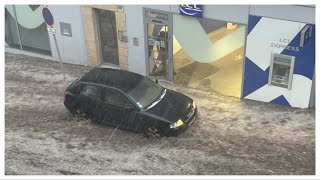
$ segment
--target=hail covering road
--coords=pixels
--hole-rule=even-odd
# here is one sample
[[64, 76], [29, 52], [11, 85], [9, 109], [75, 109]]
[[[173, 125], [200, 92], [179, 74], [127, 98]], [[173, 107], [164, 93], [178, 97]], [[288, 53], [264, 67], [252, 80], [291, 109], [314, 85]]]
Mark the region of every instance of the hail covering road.
[[184, 134], [176, 138], [148, 139], [141, 134], [134, 133], [94, 124], [77, 117], [73, 118], [63, 104], [63, 93], [68, 84], [83, 74], [89, 71], [89, 67], [67, 64], [63, 64], [67, 80], [65, 84], [58, 62], [21, 55], [5, 54], [5, 174], [10, 175], [154, 175], [293, 175], [299, 174], [308, 175], [315, 174], [315, 109], [299, 109], [264, 103], [225, 97], [217, 93], [181, 87], [160, 81], [161, 85], [183, 93], [193, 98], [198, 106], [198, 119]]

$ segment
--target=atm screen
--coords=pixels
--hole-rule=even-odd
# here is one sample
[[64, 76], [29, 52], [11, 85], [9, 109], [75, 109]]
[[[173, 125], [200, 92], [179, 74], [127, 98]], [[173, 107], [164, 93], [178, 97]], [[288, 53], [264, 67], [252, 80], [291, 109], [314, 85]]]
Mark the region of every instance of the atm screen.
[[281, 65], [277, 65], [276, 67], [275, 65], [275, 69], [276, 73], [274, 74], [282, 76], [286, 76], [286, 74], [288, 70], [289, 68], [290, 70], [290, 67]]
[[274, 57], [274, 61], [276, 62], [280, 62], [284, 63], [291, 64], [291, 58], [289, 59], [290, 58], [278, 57]]

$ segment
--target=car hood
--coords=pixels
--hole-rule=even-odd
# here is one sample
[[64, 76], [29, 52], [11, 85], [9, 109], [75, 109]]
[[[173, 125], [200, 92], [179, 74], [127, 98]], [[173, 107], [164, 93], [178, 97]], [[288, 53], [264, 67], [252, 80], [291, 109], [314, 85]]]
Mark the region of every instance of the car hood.
[[180, 93], [167, 89], [166, 88], [166, 93], [164, 97], [155, 105], [146, 111], [146, 112], [159, 117], [163, 118], [168, 121], [172, 122], [176, 122], [178, 119], [186, 117], [187, 113], [192, 107], [193, 100], [189, 97]]

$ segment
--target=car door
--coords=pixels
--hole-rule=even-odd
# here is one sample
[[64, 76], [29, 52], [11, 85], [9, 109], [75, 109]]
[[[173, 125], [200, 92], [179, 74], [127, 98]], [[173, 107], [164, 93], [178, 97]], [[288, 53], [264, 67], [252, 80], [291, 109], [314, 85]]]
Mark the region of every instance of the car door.
[[97, 100], [101, 99], [101, 95], [102, 95], [101, 91], [101, 87], [100, 87], [96, 85], [88, 84], [84, 84], [82, 89], [79, 93], [77, 97], [76, 96], [77, 105], [76, 109], [80, 110], [81, 112], [85, 113], [88, 118], [95, 118], [96, 110], [97, 112], [97, 107], [98, 105]]
[[99, 106], [101, 110], [99, 116], [102, 121], [101, 123], [104, 124], [111, 124], [122, 127], [123, 128], [127, 128], [129, 127], [128, 123], [128, 119], [133, 118], [135, 114], [138, 110], [137, 109], [127, 97], [119, 91], [115, 89], [105, 87], [107, 88], [103, 88], [103, 102]]

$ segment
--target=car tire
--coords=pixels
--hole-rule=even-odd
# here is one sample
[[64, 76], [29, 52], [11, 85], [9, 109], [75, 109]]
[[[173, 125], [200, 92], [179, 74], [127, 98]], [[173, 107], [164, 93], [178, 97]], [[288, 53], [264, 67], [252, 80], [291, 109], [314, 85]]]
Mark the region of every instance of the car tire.
[[76, 112], [76, 115], [77, 113], [80, 117], [86, 119], [84, 120], [88, 120], [88, 115], [87, 117], [86, 113], [82, 112], [82, 111], [77, 109], [75, 112]]
[[148, 138], [162, 138], [164, 136], [160, 128], [159, 128], [152, 126], [150, 127], [148, 127], [145, 131], [145, 136]]

